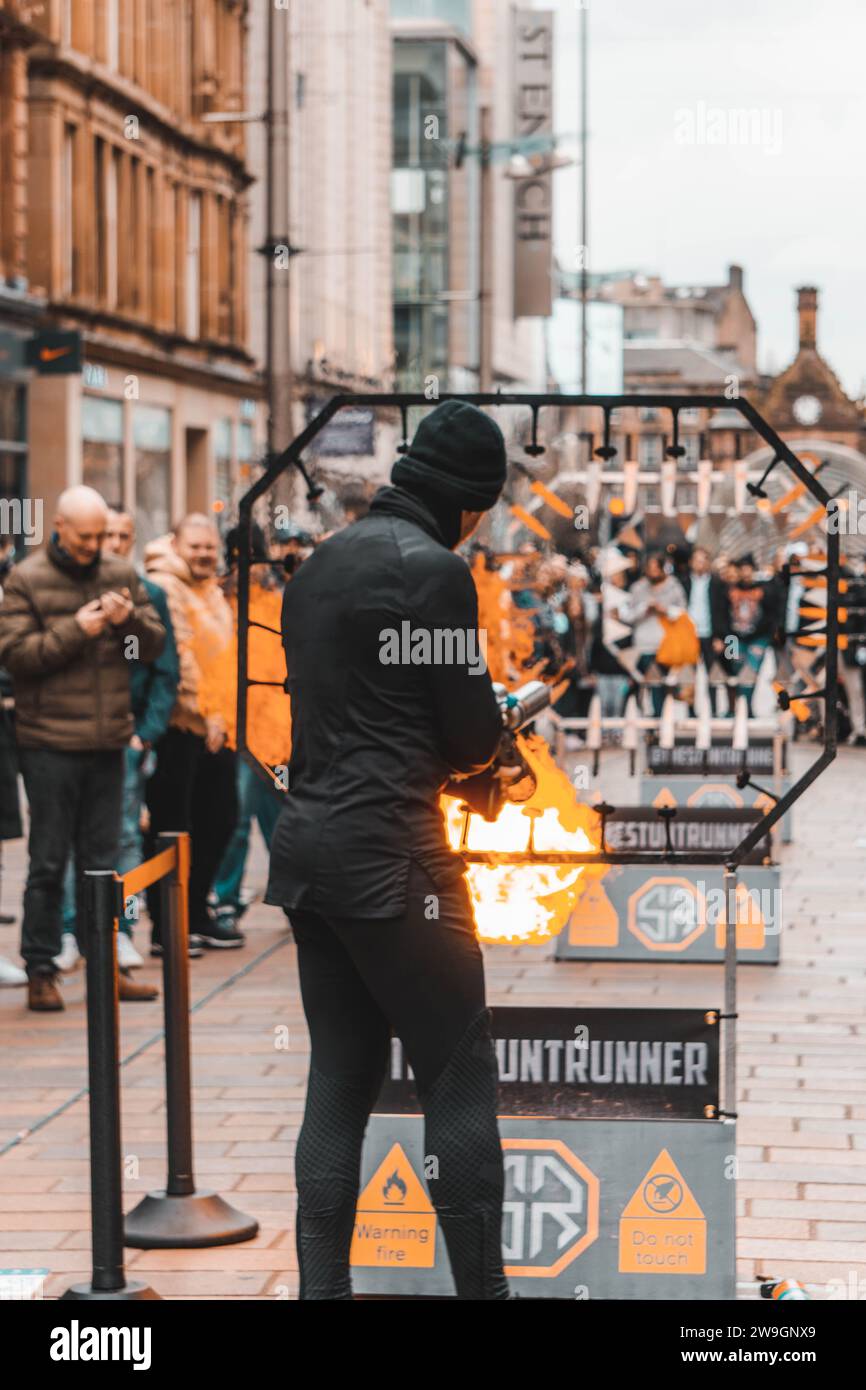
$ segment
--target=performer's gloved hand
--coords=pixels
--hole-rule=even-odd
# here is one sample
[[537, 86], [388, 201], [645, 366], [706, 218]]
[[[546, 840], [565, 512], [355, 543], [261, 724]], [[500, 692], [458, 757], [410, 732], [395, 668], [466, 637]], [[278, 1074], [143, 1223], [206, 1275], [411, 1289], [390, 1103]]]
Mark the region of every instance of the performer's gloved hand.
[[492, 765], [493, 772], [500, 785], [504, 799], [518, 803], [528, 800], [536, 789], [536, 780], [529, 766], [521, 754], [515, 736], [507, 729], [503, 734], [497, 754]]
[[457, 797], [467, 804], [473, 812], [480, 814], [490, 822], [496, 820], [506, 800], [519, 803], [525, 801], [533, 794], [536, 784], [533, 774], [521, 755], [513, 734], [505, 729], [494, 761], [484, 772], [466, 778], [450, 780], [444, 789], [445, 794]]

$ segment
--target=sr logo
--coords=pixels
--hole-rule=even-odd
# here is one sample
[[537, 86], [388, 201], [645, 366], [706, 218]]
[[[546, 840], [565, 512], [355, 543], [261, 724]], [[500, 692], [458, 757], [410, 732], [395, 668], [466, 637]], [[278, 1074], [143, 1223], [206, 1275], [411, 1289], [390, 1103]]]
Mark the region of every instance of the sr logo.
[[506, 1274], [514, 1276], [554, 1278], [597, 1238], [599, 1219], [599, 1180], [562, 1141], [556, 1139], [503, 1139], [505, 1175], [505, 1196], [503, 1212], [503, 1260]]
[[703, 809], [741, 809], [744, 805], [743, 797], [735, 788], [727, 784], [714, 784], [710, 783], [703, 786], [689, 796], [687, 802], [687, 806]]
[[655, 952], [684, 950], [703, 933], [706, 927], [706, 914], [703, 896], [690, 880], [676, 876], [658, 876], [648, 880], [628, 899], [628, 928], [648, 949]]

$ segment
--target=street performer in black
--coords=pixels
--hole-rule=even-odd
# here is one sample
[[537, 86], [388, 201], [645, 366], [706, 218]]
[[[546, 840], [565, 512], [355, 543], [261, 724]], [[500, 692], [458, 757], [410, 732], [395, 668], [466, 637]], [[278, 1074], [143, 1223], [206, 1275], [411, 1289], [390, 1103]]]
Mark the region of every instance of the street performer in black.
[[296, 1153], [300, 1299], [352, 1299], [349, 1265], [365, 1128], [384, 1076], [392, 1032], [402, 1040], [424, 1109], [428, 1184], [444, 1235], [459, 1299], [508, 1299], [501, 1255], [503, 1169], [496, 1114], [496, 1069], [483, 971], [462, 859], [447, 844], [438, 797], [452, 778], [482, 773], [495, 759], [503, 732], [502, 717], [486, 666], [477, 656], [477, 598], [468, 566], [453, 551], [497, 500], [506, 477], [503, 433], [493, 421], [469, 403], [441, 403], [420, 423], [409, 452], [392, 467], [392, 486], [378, 490], [367, 516], [330, 538], [307, 561], [286, 588], [281, 621], [291, 697], [293, 745], [288, 795], [274, 834], [267, 901], [286, 908], [297, 943], [301, 991], [312, 1044], [305, 1113]]

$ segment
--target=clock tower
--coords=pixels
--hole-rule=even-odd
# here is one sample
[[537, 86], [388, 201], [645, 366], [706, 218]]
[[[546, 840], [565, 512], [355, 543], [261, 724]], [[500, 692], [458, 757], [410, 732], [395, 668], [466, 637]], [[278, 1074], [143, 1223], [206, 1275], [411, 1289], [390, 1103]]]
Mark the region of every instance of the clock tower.
[[783, 437], [789, 440], [812, 438], [842, 443], [863, 453], [866, 442], [866, 422], [861, 405], [847, 396], [834, 372], [818, 351], [818, 287], [804, 286], [797, 290], [797, 316], [798, 350], [794, 361], [766, 387], [759, 405], [766, 418]]

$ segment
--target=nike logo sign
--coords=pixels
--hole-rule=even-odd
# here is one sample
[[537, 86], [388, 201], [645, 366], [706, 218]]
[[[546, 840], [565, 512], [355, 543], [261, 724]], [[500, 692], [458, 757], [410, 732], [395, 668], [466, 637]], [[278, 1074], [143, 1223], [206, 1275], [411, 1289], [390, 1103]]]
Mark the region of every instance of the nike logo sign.
[[40, 350], [39, 356], [41, 361], [50, 361], [69, 354], [72, 350], [70, 346], [65, 346], [56, 348], [44, 348]]

